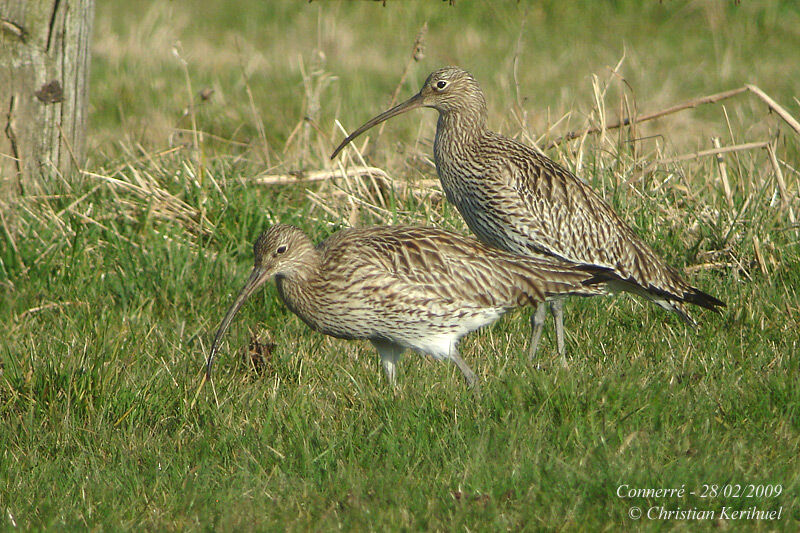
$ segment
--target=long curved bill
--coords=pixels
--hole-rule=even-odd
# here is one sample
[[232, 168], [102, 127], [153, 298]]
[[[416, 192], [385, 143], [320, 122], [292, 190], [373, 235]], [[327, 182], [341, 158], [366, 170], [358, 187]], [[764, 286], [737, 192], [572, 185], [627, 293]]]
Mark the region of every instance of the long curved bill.
[[218, 350], [223, 336], [236, 314], [250, 295], [264, 283], [270, 276], [268, 271], [258, 268], [254, 268], [248, 280], [242, 289], [234, 302], [227, 312], [220, 325], [215, 336], [209, 356], [206, 363], [206, 379], [210, 379], [213, 362], [215, 356]]
[[373, 118], [368, 121], [344, 139], [340, 145], [335, 149], [330, 159], [334, 159], [344, 147], [361, 134], [378, 124], [398, 115], [410, 110], [423, 106], [423, 98], [421, 93], [418, 93], [404, 102]]

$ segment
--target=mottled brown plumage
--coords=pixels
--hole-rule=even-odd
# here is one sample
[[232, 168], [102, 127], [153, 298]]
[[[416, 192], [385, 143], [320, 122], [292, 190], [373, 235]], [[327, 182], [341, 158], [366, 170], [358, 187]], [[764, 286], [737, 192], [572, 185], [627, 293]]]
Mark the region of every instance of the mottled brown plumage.
[[[407, 101], [370, 120], [346, 138], [333, 153], [332, 158], [350, 141], [373, 126], [401, 113], [421, 106], [435, 108], [439, 113], [434, 148], [436, 168], [447, 199], [454, 204], [472, 231], [485, 243], [521, 255], [544, 254], [578, 265], [608, 268], [617, 278], [609, 285], [612, 290], [624, 290], [646, 297], [662, 307], [675, 312], [690, 324], [695, 324], [682, 305], [686, 301], [715, 311], [725, 303], [688, 284], [677, 271], [665, 263], [613, 210], [600, 196], [568, 170], [532, 148], [488, 130], [486, 126], [487, 111], [483, 92], [471, 74], [459, 68], [447, 67], [431, 73], [419, 93]], [[531, 319], [533, 328], [530, 353], [533, 357], [541, 334], [545, 308], [542, 304]], [[560, 298], [551, 304], [555, 318], [559, 352], [563, 354], [563, 330]]]
[[476, 376], [460, 357], [456, 345], [462, 336], [494, 321], [509, 309], [538, 303], [557, 295], [592, 295], [603, 291], [601, 286], [608, 278], [603, 268], [573, 266], [551, 258], [522, 257], [487, 246], [472, 238], [434, 228], [405, 226], [374, 227], [341, 230], [316, 246], [302, 231], [292, 226], [280, 224], [272, 227], [261, 234], [254, 246], [254, 268], [247, 283], [227, 313], [216, 334], [207, 363], [207, 377], [226, 329], [249, 295], [268, 279], [275, 277], [279, 294], [284, 303], [312, 329], [341, 339], [369, 339], [378, 350], [387, 376], [393, 382], [396, 361], [405, 349], [410, 348], [440, 359], [451, 359], [472, 385]]

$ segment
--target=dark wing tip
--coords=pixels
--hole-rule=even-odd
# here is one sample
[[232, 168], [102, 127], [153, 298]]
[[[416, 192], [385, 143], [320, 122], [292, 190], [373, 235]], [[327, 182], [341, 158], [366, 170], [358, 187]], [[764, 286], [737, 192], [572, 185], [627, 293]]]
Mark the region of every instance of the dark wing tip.
[[721, 312], [720, 308], [727, 307], [726, 303], [696, 288], [692, 288], [692, 292], [684, 295], [684, 300], [688, 302], [710, 310], [719, 313]]
[[620, 277], [616, 274], [612, 268], [598, 265], [586, 264], [577, 264], [573, 266], [578, 270], [592, 275], [581, 283], [584, 285], [595, 285], [620, 279]]

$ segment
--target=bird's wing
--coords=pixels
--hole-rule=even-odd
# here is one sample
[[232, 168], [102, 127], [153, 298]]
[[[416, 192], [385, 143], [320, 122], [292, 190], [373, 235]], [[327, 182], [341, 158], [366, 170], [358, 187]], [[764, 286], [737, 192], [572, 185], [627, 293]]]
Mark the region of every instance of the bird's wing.
[[539, 259], [518, 257], [489, 247], [473, 239], [439, 229], [407, 226], [372, 228], [353, 249], [359, 251], [358, 256], [339, 264], [348, 264], [354, 277], [371, 280], [368, 285], [380, 283], [388, 293], [407, 299], [434, 300], [441, 303], [499, 308], [507, 308], [533, 304], [555, 294], [596, 294], [600, 289], [588, 286], [588, 282], [596, 273], [583, 272], [552, 259]]
[[[508, 204], [501, 217], [509, 233], [520, 243], [528, 242], [537, 252], [549, 254], [572, 263], [608, 268], [622, 281], [640, 287], [647, 296], [690, 302], [712, 309], [724, 304], [687, 283], [677, 270], [668, 265], [651, 247], [640, 238], [588, 184], [545, 156], [515, 141], [503, 138], [503, 142], [508, 144], [504, 153], [511, 156], [496, 159], [490, 172], [494, 174], [493, 186], [500, 190], [501, 201]], [[677, 314], [686, 315], [685, 311], [675, 308]]]
[[613, 269], [623, 278], [630, 278], [647, 286], [646, 279], [665, 275], [671, 269], [658, 257], [590, 186], [547, 157], [518, 142], [497, 136], [493, 141], [502, 145], [504, 157], [493, 159], [486, 177], [498, 191], [503, 203], [507, 204], [501, 216], [510, 233], [520, 242], [528, 241], [528, 246], [573, 263], [599, 266]]

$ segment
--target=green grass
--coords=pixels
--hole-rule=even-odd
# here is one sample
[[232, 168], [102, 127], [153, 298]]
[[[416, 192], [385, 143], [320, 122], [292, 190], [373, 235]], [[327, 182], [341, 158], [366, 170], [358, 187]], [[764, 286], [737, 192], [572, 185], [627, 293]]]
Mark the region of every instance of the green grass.
[[[354, 180], [264, 187], [238, 178], [323, 168], [342, 134], [333, 126], [336, 118], [349, 130], [385, 108], [405, 66], [415, 34], [427, 19], [426, 58], [413, 66], [399, 97], [412, 95], [431, 68], [455, 62], [473, 71], [487, 92], [491, 125], [509, 135], [548, 139], [599, 120], [590, 79], [597, 74], [608, 119], [613, 120], [625, 95], [644, 113], [748, 82], [757, 84], [795, 116], [800, 116], [797, 51], [800, 16], [794, 4], [611, 2], [504, 4], [490, 12], [479, 2], [435, 3], [239, 3], [235, 9], [202, 2], [129, 4], [112, 0], [97, 4], [88, 175], [42, 185], [43, 194], [0, 200], [0, 529], [52, 529], [364, 529], [495, 530], [744, 529], [796, 531], [800, 520], [800, 295], [800, 238], [789, 214], [800, 215], [798, 136], [750, 94], [619, 132], [553, 149], [548, 153], [586, 178], [646, 240], [696, 285], [729, 303], [722, 315], [696, 311], [702, 325], [695, 332], [654, 306], [623, 296], [566, 302], [568, 370], [559, 369], [550, 324], [538, 353], [548, 369], [538, 370], [526, 360], [529, 310], [516, 311], [462, 342], [462, 354], [483, 382], [478, 395], [466, 389], [457, 368], [409, 354], [400, 362], [397, 390], [388, 387], [371, 344], [328, 339], [310, 330], [282, 305], [272, 284], [252, 298], [229, 329], [213, 382], [194, 399], [213, 332], [252, 267], [252, 243], [263, 228], [277, 221], [297, 224], [318, 240], [351, 222], [436, 224], [466, 232], [457, 212], [435, 193], [411, 194], [400, 185], [436, 178], [428, 162], [435, 115], [428, 110], [389, 123], [370, 159], [395, 180], [382, 207], [375, 190]], [[733, 206], [728, 205], [713, 158], [658, 165], [640, 176], [642, 163], [709, 148], [709, 135], [720, 136], [724, 145], [773, 139], [779, 133], [776, 151], [790, 195], [783, 203], [765, 150], [725, 154]], [[780, 483], [783, 493], [775, 498], [618, 498], [617, 487], [670, 488]], [[630, 520], [630, 507], [709, 510], [753, 507], [783, 510], [781, 522]], [[245, 361], [252, 335], [276, 344], [262, 372]], [[195, 153], [186, 74], [193, 94], [206, 86], [216, 89], [212, 98], [192, 109], [201, 144]], [[304, 132], [307, 92], [337, 75], [316, 97], [315, 125]], [[523, 18], [519, 74], [520, 108], [512, 71]], [[621, 71], [631, 90], [608, 72], [625, 53]], [[187, 71], [170, 52], [179, 39]], [[331, 213], [308, 199], [315, 192]], [[568, 112], [569, 121], [547, 129]]]

